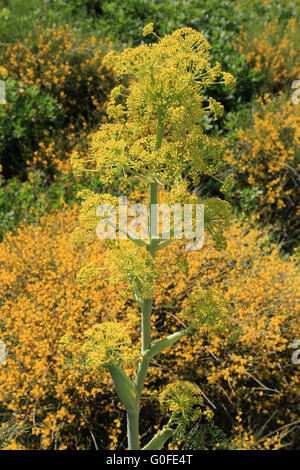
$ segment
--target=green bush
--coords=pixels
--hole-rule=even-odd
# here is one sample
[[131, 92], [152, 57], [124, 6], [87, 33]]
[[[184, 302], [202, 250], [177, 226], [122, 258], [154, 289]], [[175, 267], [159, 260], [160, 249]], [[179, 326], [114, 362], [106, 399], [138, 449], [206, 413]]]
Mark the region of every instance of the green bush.
[[3, 173], [7, 178], [13, 174], [24, 178], [25, 173], [26, 161], [32, 158], [33, 151], [37, 149], [39, 142], [50, 137], [59, 126], [62, 118], [62, 108], [55, 98], [48, 94], [42, 92], [33, 86], [20, 85], [16, 80], [7, 80], [5, 84], [6, 86], [6, 104], [0, 104], [0, 163], [3, 168]]
[[253, 115], [251, 121], [242, 120], [236, 135], [232, 134], [231, 150], [225, 158], [230, 172], [234, 178], [234, 184], [229, 198], [238, 210], [255, 217], [262, 225], [271, 225], [275, 239], [284, 243], [283, 248], [288, 251], [293, 249], [299, 242], [300, 230], [299, 218], [300, 208], [299, 173], [300, 141], [299, 129], [300, 107], [292, 102], [289, 94], [282, 94], [278, 96], [267, 95], [253, 105]]

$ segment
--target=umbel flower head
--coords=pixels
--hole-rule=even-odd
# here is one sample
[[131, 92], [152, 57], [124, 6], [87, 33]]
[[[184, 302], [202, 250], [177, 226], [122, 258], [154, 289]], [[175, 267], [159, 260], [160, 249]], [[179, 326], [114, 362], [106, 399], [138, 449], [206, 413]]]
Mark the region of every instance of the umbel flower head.
[[74, 359], [83, 367], [89, 369], [103, 369], [107, 368], [112, 364], [120, 364], [124, 367], [133, 365], [139, 359], [139, 351], [133, 348], [131, 339], [126, 329], [126, 325], [120, 322], [112, 321], [108, 321], [95, 325], [85, 332], [85, 340], [80, 344], [73, 344], [71, 335], [65, 335], [61, 340], [61, 344], [66, 346], [71, 345]]
[[186, 181], [181, 179], [173, 182], [174, 184], [167, 196], [167, 200], [169, 204], [180, 204], [181, 206], [185, 204], [204, 204], [204, 226], [207, 233], [211, 236], [215, 243], [216, 249], [220, 250], [225, 248], [226, 242], [225, 233], [229, 226], [232, 216], [231, 206], [229, 202], [218, 198], [211, 198], [201, 199], [195, 194], [191, 194], [188, 190], [188, 186]]
[[154, 29], [153, 29], [154, 27], [154, 23], [150, 23], [144, 27], [143, 30], [143, 36], [145, 37], [153, 33]]
[[95, 269], [96, 271], [95, 263], [91, 262], [81, 268], [81, 269], [77, 275], [76, 279], [78, 283], [82, 286], [86, 286], [87, 285], [97, 278], [95, 274]]
[[7, 79], [8, 75], [8, 73], [5, 67], [1, 66], [0, 67], [0, 79], [4, 79], [3, 80]]
[[207, 334], [210, 336], [215, 336], [223, 332], [230, 325], [230, 309], [228, 304], [222, 296], [221, 294], [212, 289], [205, 289], [199, 288], [194, 290], [188, 298], [184, 307], [181, 313], [181, 317], [188, 322], [191, 331], [199, 330], [202, 333]]
[[136, 362], [139, 356], [139, 352], [133, 348], [131, 339], [126, 330], [126, 325], [119, 322], [105, 322], [94, 326], [85, 332], [86, 339], [80, 351], [85, 355], [87, 366], [94, 368], [100, 368], [104, 366], [109, 366], [110, 363], [120, 363], [124, 366], [131, 365]]
[[108, 194], [99, 194], [87, 189], [77, 193], [77, 197], [83, 200], [80, 209], [79, 224], [72, 234], [71, 239], [72, 243], [79, 247], [84, 241], [93, 241], [96, 235], [96, 229], [99, 222], [106, 214], [98, 214], [97, 208], [102, 205], [110, 205], [116, 208], [116, 212], [117, 214], [118, 202], [118, 198]]
[[208, 420], [212, 419], [213, 413], [208, 409], [203, 410], [203, 397], [199, 388], [195, 385], [187, 381], [176, 380], [175, 382], [168, 384], [161, 394], [159, 396], [159, 400], [162, 410], [170, 415], [170, 420], [169, 424], [187, 424], [195, 422], [204, 414]]
[[231, 207], [229, 202], [218, 198], [209, 198], [199, 202], [202, 202], [204, 205], [204, 225], [206, 230], [211, 236], [215, 243], [217, 249], [220, 250], [226, 247], [226, 240], [224, 232], [228, 229], [229, 225], [232, 215]]
[[[183, 28], [168, 35], [154, 43], [126, 49], [122, 53], [110, 52], [104, 59], [104, 63], [110, 66], [119, 78], [129, 77], [128, 86], [119, 86], [112, 91], [111, 98], [107, 108], [112, 122], [103, 125], [95, 135], [90, 146], [89, 162], [80, 159], [78, 153], [73, 156], [74, 171], [79, 175], [88, 165], [98, 172], [101, 182], [108, 185], [114, 178], [130, 178], [138, 176], [147, 181], [156, 181], [162, 184], [171, 184], [182, 175], [189, 176], [194, 183], [198, 183], [201, 175], [211, 175], [218, 170], [223, 152], [223, 143], [206, 135], [201, 124], [205, 113], [212, 113], [216, 118], [223, 113], [223, 106], [213, 99], [206, 99], [206, 89], [214, 83], [234, 84], [234, 78], [229, 74], [222, 71], [219, 63], [211, 65], [210, 46], [202, 34], [190, 28]], [[153, 23], [144, 28], [145, 35], [153, 33]]]
[[106, 264], [109, 269], [111, 283], [124, 282], [129, 284], [133, 293], [138, 301], [152, 297], [153, 292], [152, 291], [153, 288], [152, 283], [155, 271], [155, 263], [152, 256], [150, 254], [144, 247], [138, 247], [130, 241], [123, 240], [118, 242], [113, 242], [111, 249], [108, 249], [106, 256]]

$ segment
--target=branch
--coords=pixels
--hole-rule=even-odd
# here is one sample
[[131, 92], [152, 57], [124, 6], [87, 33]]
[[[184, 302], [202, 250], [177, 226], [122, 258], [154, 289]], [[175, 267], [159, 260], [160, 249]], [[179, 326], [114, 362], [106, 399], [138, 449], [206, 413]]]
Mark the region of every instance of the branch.
[[175, 430], [170, 428], [165, 428], [162, 430], [154, 436], [148, 444], [141, 449], [143, 450], [160, 450], [168, 439], [170, 439], [174, 434]]
[[157, 354], [161, 352], [165, 349], [171, 346], [181, 339], [183, 337], [188, 334], [189, 334], [189, 330], [187, 329], [175, 333], [168, 336], [157, 342], [151, 347], [150, 351], [150, 355], [151, 359]]
[[135, 385], [138, 396], [140, 398], [145, 381], [148, 369], [150, 362], [153, 358], [157, 354], [161, 352], [165, 349], [173, 345], [183, 337], [189, 333], [189, 330], [183, 330], [170, 335], [154, 344], [151, 348], [145, 351], [142, 356], [142, 360], [139, 365], [135, 381]]

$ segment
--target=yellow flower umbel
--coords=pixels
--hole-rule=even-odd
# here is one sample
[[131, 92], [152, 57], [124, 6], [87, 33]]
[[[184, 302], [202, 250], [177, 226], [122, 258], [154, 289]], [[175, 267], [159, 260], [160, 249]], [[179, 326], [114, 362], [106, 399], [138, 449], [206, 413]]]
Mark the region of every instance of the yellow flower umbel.
[[178, 380], [172, 383], [168, 384], [159, 397], [159, 400], [162, 410], [169, 413], [171, 417], [170, 424], [176, 423], [177, 424], [182, 420], [186, 422], [194, 422], [202, 415], [203, 397], [199, 388], [195, 385], [187, 381]]
[[80, 210], [79, 224], [73, 232], [71, 237], [71, 241], [75, 246], [79, 247], [85, 242], [91, 242], [95, 239], [97, 226], [101, 219], [105, 217], [106, 213], [98, 214], [97, 210], [100, 205], [110, 205], [117, 209], [118, 205], [118, 198], [114, 197], [109, 194], [99, 194], [89, 190], [84, 190], [77, 193], [77, 197], [83, 200]]
[[151, 299], [153, 294], [153, 290], [154, 262], [153, 258], [145, 248], [139, 248], [130, 241], [122, 240], [115, 246], [108, 250], [106, 257], [107, 265], [109, 268], [111, 283], [122, 282], [129, 284], [137, 301], [141, 301], [143, 299]]
[[199, 426], [202, 418], [204, 418], [206, 422], [210, 422], [213, 418], [213, 414], [212, 410], [208, 408], [204, 408], [203, 396], [200, 390], [195, 384], [185, 381], [178, 380], [169, 384], [159, 396], [159, 400], [162, 411], [170, 416], [166, 427], [161, 431], [160, 436], [162, 440], [165, 435], [171, 434], [173, 438], [182, 442], [182, 440], [189, 440], [191, 432]]
[[[110, 52], [104, 59], [104, 63], [112, 67], [115, 74], [120, 78], [131, 77], [127, 88], [120, 86], [113, 90], [108, 108], [109, 114], [114, 122], [102, 126], [95, 136], [91, 145], [89, 160], [92, 165], [99, 173], [101, 182], [108, 184], [112, 178], [135, 177], [139, 175], [149, 181], [158, 181], [162, 183], [171, 183], [188, 172], [194, 181], [198, 183], [201, 174], [211, 174], [217, 170], [223, 149], [222, 143], [205, 135], [201, 123], [205, 113], [213, 113], [216, 118], [224, 112], [220, 103], [210, 98], [208, 106], [204, 106], [206, 88], [215, 83], [233, 84], [234, 80], [230, 74], [222, 72], [220, 64], [211, 67], [210, 46], [202, 34], [188, 28], [183, 28], [161, 39], [157, 43], [126, 49], [122, 53]], [[73, 161], [75, 170], [81, 168], [77, 154]], [[152, 33], [153, 23], [144, 28], [144, 35]]]
[[133, 348], [131, 339], [126, 330], [126, 325], [120, 322], [114, 321], [107, 321], [100, 324], [96, 324], [84, 332], [85, 338], [81, 343], [77, 343], [73, 335], [67, 334], [62, 337], [60, 341], [61, 346], [71, 357], [71, 362], [76, 363], [85, 369], [109, 369], [111, 366], [121, 364], [124, 366], [129, 367], [136, 363], [139, 357], [139, 351]]
[[85, 332], [86, 339], [81, 348], [81, 352], [85, 358], [86, 365], [91, 368], [100, 368], [107, 367], [112, 363], [120, 363], [124, 366], [132, 365], [132, 363], [136, 362], [140, 353], [132, 348], [132, 342], [126, 330], [126, 326], [124, 324], [117, 322], [103, 322], [105, 323], [95, 325]]
[[153, 33], [154, 23], [150, 23], [144, 27], [143, 30], [143, 36], [145, 37]]
[[210, 336], [216, 336], [225, 330], [229, 326], [230, 320], [230, 310], [228, 304], [220, 294], [212, 289], [207, 290], [199, 288], [190, 295], [182, 312], [181, 313], [183, 319], [187, 320], [191, 329], [207, 334]]

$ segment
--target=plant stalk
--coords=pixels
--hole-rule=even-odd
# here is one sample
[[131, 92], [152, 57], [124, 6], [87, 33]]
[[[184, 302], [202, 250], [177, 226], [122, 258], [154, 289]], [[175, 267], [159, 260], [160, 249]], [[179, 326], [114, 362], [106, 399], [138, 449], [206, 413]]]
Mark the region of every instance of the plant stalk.
[[[139, 425], [140, 399], [145, 380], [150, 362], [150, 357], [149, 352], [151, 348], [151, 318], [153, 297], [142, 300], [142, 344], [141, 346], [142, 360], [139, 365], [134, 385], [137, 395], [137, 401], [135, 410], [130, 410], [126, 409], [127, 414], [128, 450], [136, 450], [140, 449], [139, 436]], [[153, 205], [156, 205], [158, 200], [158, 182], [151, 182], [149, 186], [149, 245], [146, 247], [154, 259], [157, 248], [157, 240], [153, 239], [151, 227], [151, 219], [156, 216], [153, 210]], [[155, 151], [160, 149], [162, 142], [164, 130], [164, 126], [160, 115], [158, 121], [158, 126], [154, 150]], [[153, 277], [149, 280], [153, 283]]]
[[136, 411], [132, 412], [127, 412], [127, 426], [128, 442], [128, 446], [129, 450], [138, 450], [140, 449], [139, 436], [139, 406], [138, 406]]
[[161, 450], [166, 441], [172, 437], [174, 433], [174, 429], [168, 428], [166, 428], [162, 430], [152, 438], [152, 440], [141, 450]]
[[152, 302], [152, 298], [150, 299], [144, 299], [142, 305], [142, 346], [141, 351], [143, 355], [147, 350], [149, 350], [151, 346], [151, 322]]

